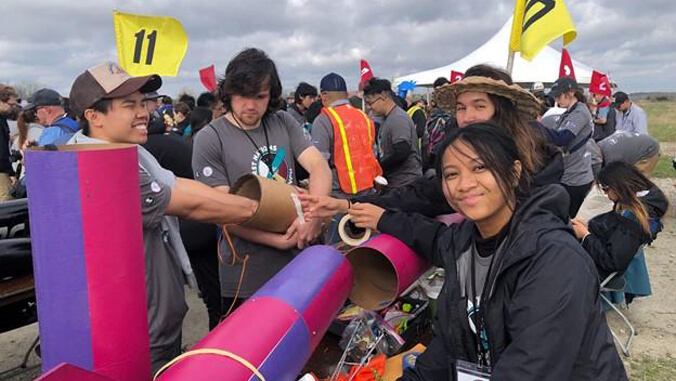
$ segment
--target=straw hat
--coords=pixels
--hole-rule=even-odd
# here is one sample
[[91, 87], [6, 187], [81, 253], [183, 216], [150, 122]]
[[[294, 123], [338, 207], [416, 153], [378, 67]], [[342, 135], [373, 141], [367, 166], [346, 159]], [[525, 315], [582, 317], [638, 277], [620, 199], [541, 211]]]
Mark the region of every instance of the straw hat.
[[508, 85], [503, 81], [481, 76], [471, 76], [450, 84], [446, 84], [434, 90], [433, 97], [438, 107], [445, 111], [455, 115], [456, 111], [456, 101], [458, 95], [468, 91], [492, 94], [508, 99], [515, 105], [518, 113], [528, 120], [532, 120], [536, 119], [540, 111], [540, 101], [533, 95], [516, 84]]

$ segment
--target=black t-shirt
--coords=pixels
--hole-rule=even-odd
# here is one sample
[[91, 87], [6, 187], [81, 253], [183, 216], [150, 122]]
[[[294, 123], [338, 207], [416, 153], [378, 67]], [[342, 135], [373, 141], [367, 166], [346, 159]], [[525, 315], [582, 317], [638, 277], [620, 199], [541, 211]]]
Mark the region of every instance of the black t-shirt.
[[193, 179], [193, 174], [191, 165], [192, 155], [192, 147], [186, 141], [176, 134], [170, 133], [168, 134], [152, 134], [148, 136], [148, 141], [142, 146], [147, 150], [156, 158], [162, 167], [171, 171], [178, 177]]
[[9, 127], [7, 122], [4, 117], [0, 117], [0, 173], [5, 173], [9, 175], [15, 175], [11, 164], [10, 157], [10, 148]]
[[[148, 136], [148, 141], [142, 146], [147, 150], [156, 158], [162, 167], [174, 173], [177, 177], [193, 179], [192, 162], [192, 146], [175, 133], [168, 133], [166, 134], [152, 134]], [[189, 256], [193, 256], [197, 252], [204, 252], [217, 247], [217, 228], [215, 225], [180, 219], [180, 233]]]

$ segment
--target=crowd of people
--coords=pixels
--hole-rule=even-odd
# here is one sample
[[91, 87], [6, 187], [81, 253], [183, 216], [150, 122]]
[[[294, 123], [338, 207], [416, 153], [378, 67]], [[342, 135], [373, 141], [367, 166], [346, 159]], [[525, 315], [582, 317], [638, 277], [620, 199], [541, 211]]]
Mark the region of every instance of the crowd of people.
[[[22, 103], [13, 87], [0, 84], [0, 201], [25, 196], [22, 177], [31, 175], [31, 168], [21, 168], [21, 155], [31, 148], [69, 144], [120, 143], [139, 144], [139, 180], [142, 212], [151, 353], [155, 371], [181, 352], [181, 328], [186, 311], [184, 285], [196, 282], [208, 312], [211, 330], [309, 245], [338, 243], [337, 226], [341, 215], [349, 214], [356, 227], [373, 229], [398, 238], [445, 272], [432, 343], [402, 380], [448, 380], [477, 370], [499, 380], [556, 379], [627, 379], [599, 299], [600, 281], [612, 274], [627, 273], [626, 301], [650, 294], [648, 273], [642, 248], [656, 238], [669, 201], [650, 179], [659, 157], [659, 143], [648, 134], [646, 114], [622, 91], [610, 98], [602, 94], [586, 94], [573, 77], [560, 77], [546, 94], [540, 83], [529, 91], [514, 83], [507, 72], [484, 64], [467, 69], [464, 79], [450, 84], [447, 78], [436, 79], [432, 99], [397, 96], [387, 79], [371, 78], [352, 95], [343, 76], [332, 72], [323, 77], [317, 87], [301, 81], [290, 100], [285, 99], [275, 63], [263, 51], [251, 48], [241, 51], [230, 61], [216, 90], [193, 97], [183, 93], [176, 102], [159, 92], [163, 81], [159, 76], [132, 77], [114, 63], [103, 63], [86, 70], [74, 80], [68, 99], [52, 89], [40, 89]], [[304, 188], [300, 196], [307, 223], [294, 222], [285, 233], [273, 233], [238, 225], [255, 214], [257, 202], [228, 193], [239, 177], [251, 173]], [[613, 210], [586, 221], [575, 218], [595, 182], [614, 204]], [[448, 226], [435, 218], [450, 213], [462, 214], [464, 222]], [[10, 141], [10, 120], [17, 120], [18, 136]]]

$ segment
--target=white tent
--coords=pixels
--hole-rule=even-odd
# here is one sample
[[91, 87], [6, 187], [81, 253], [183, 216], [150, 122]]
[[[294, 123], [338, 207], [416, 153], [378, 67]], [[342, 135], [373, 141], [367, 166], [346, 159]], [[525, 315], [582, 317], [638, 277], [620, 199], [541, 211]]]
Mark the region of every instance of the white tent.
[[[418, 86], [431, 86], [438, 77], [449, 77], [452, 70], [464, 73], [469, 68], [478, 64], [487, 64], [502, 68], [506, 67], [508, 55], [508, 45], [511, 31], [512, 19], [511, 17], [500, 30], [488, 41], [474, 51], [463, 58], [446, 66], [396, 78], [394, 82], [395, 86], [404, 81], [415, 81]], [[547, 45], [530, 63], [520, 57], [518, 51], [515, 56], [512, 77], [515, 82], [525, 85], [529, 85], [535, 82], [552, 83], [559, 77], [559, 69], [561, 57], [561, 52]], [[578, 83], [588, 85], [591, 79], [592, 68], [578, 61], [573, 59], [574, 72]]]

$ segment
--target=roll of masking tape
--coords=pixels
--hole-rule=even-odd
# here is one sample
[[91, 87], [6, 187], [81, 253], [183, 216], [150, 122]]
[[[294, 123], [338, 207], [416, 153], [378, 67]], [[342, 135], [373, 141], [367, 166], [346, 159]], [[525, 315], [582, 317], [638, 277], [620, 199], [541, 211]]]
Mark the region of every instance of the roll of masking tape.
[[340, 221], [338, 227], [338, 232], [341, 239], [344, 243], [350, 246], [358, 246], [362, 244], [367, 241], [370, 237], [372, 233], [372, 229], [360, 229], [364, 232], [352, 232], [348, 225], [351, 218], [349, 214], [346, 214]]

